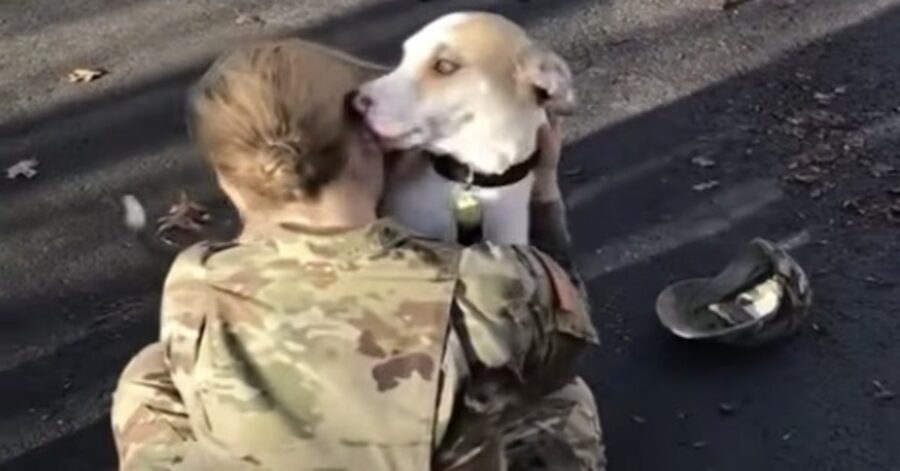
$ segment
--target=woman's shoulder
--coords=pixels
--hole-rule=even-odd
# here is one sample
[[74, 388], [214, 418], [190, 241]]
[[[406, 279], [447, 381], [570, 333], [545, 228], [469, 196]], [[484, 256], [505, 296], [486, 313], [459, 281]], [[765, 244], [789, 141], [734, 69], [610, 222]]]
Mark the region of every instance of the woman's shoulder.
[[182, 250], [177, 254], [172, 263], [167, 278], [167, 284], [180, 280], [205, 279], [211, 259], [222, 255], [232, 251], [236, 248], [240, 248], [240, 245], [232, 241], [221, 242], [207, 241], [201, 241]]
[[545, 275], [543, 268], [535, 260], [532, 249], [528, 246], [506, 245], [485, 242], [463, 248], [460, 255], [459, 272], [460, 280], [469, 296], [478, 298], [483, 303], [503, 305], [509, 303], [526, 302], [536, 296], [544, 295]]

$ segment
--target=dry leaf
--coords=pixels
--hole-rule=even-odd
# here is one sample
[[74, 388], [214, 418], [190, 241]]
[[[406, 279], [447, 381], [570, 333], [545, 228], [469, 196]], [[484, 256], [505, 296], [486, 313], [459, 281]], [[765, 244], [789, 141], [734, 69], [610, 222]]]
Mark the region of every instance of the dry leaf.
[[704, 168], [710, 168], [716, 165], [715, 161], [706, 157], [700, 156], [691, 159], [691, 163], [699, 167]]
[[127, 228], [136, 232], [142, 230], [146, 225], [147, 219], [145, 210], [135, 196], [129, 194], [122, 197], [121, 200], [124, 210], [124, 222]]
[[265, 24], [265, 22], [260, 16], [251, 14], [239, 14], [234, 23], [238, 25], [243, 25], [256, 24], [261, 26]]
[[38, 172], [36, 168], [40, 162], [36, 159], [35, 158], [22, 160], [11, 166], [6, 169], [6, 175], [8, 179], [16, 179], [21, 176], [30, 179], [36, 176]]
[[710, 190], [715, 188], [719, 186], [719, 182], [715, 180], [709, 181], [693, 185], [693, 190], [695, 191], [702, 192]]
[[184, 233], [198, 233], [202, 231], [204, 226], [210, 222], [212, 218], [207, 208], [189, 199], [186, 193], [182, 192], [180, 198], [179, 202], [171, 206], [167, 214], [157, 219], [157, 235], [164, 242], [173, 244], [173, 240], [169, 238], [169, 233], [173, 230], [178, 230]]
[[896, 393], [884, 386], [881, 382], [877, 380], [873, 380], [872, 383], [875, 388], [874, 397], [881, 400], [890, 400], [895, 399]]
[[76, 68], [67, 75], [67, 80], [72, 83], [84, 83], [91, 82], [100, 78], [108, 73], [106, 70], [98, 68]]

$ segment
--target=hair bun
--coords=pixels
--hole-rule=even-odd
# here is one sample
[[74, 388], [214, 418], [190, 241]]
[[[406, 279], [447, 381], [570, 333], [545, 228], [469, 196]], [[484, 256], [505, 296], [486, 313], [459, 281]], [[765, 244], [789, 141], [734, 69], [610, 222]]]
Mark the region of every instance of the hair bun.
[[263, 164], [263, 171], [272, 178], [279, 179], [288, 176], [297, 181], [303, 186], [307, 186], [317, 181], [316, 169], [306, 156], [306, 150], [299, 139], [281, 139], [266, 140], [266, 144], [268, 161]]

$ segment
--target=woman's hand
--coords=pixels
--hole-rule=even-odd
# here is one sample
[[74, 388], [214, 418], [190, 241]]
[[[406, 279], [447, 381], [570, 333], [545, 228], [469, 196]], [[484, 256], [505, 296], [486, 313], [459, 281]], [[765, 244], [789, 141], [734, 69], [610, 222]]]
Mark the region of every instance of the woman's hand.
[[561, 194], [558, 183], [558, 166], [560, 161], [563, 141], [560, 119], [548, 113], [548, 123], [540, 128], [537, 135], [539, 156], [538, 162], [535, 168], [535, 182], [532, 193], [532, 200], [540, 202], [556, 201], [561, 199]]

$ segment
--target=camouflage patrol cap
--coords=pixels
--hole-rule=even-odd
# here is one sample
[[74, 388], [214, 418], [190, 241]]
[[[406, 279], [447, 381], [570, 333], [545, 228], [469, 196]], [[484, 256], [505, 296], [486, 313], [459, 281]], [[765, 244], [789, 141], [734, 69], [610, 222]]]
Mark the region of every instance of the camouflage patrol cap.
[[797, 331], [808, 313], [812, 300], [812, 292], [806, 273], [785, 250], [766, 240], [754, 239], [746, 250], [737, 256], [721, 273], [711, 278], [689, 279], [672, 284], [661, 292], [656, 303], [657, 315], [664, 326], [674, 334], [685, 339], [710, 340], [736, 346], [754, 346], [788, 336]]

